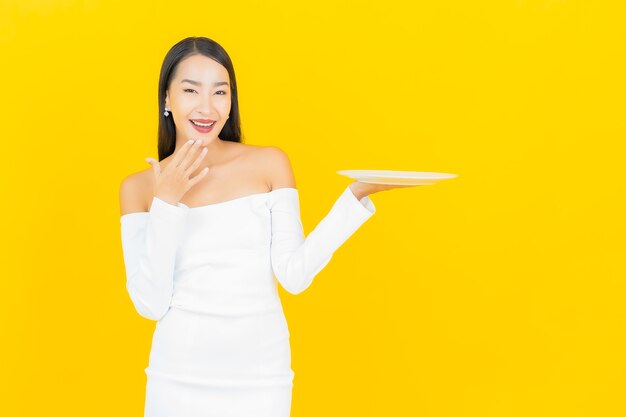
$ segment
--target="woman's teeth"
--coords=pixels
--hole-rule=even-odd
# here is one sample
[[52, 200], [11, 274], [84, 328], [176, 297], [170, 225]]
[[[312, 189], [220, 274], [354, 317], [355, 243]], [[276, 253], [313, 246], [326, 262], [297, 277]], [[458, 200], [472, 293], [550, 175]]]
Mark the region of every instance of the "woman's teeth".
[[193, 120], [190, 121], [196, 125], [196, 126], [203, 127], [208, 127], [212, 126], [215, 122], [214, 122], [207, 124], [197, 122]]

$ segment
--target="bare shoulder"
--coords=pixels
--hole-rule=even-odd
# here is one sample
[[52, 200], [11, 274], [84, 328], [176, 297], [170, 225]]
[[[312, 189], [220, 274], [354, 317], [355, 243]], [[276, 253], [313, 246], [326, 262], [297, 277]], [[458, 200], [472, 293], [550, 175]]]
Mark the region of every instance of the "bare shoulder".
[[263, 146], [258, 149], [256, 153], [261, 167], [271, 189], [283, 188], [285, 187], [296, 188], [295, 178], [292, 166], [289, 158], [286, 152], [277, 146]]
[[147, 196], [152, 188], [152, 166], [144, 170], [130, 174], [123, 179], [120, 185], [119, 195], [120, 201], [120, 216], [131, 213], [138, 212], [148, 212], [150, 203], [147, 199]]

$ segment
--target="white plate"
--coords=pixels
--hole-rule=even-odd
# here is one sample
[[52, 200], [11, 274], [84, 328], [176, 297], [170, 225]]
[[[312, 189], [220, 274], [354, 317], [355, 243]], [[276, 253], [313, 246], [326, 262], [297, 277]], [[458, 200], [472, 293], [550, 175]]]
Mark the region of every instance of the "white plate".
[[457, 177], [456, 174], [429, 172], [403, 171], [390, 170], [341, 170], [336, 173], [367, 183], [403, 185], [431, 185], [443, 180]]

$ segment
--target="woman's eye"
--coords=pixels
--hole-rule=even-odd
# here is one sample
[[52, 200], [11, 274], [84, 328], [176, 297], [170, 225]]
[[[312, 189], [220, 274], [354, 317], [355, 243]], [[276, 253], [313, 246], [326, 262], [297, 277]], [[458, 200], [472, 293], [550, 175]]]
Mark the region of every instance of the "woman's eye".
[[[184, 89], [184, 92], [194, 92], [197, 90], [191, 89]], [[216, 93], [223, 93], [220, 95], [224, 95], [227, 93], [223, 90], [220, 90]]]

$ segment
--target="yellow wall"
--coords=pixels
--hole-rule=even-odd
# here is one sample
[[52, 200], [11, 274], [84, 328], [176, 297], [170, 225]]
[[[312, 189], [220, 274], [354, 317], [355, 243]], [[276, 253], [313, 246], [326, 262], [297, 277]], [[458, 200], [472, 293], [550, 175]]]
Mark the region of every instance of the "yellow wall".
[[341, 248], [307, 291], [295, 297], [280, 289], [290, 329], [295, 379], [292, 416], [625, 416], [626, 332], [624, 245], [625, 33], [623, 2], [591, 0], [362, 1], [266, 2], [2, 0], [0, 7], [2, 157], [2, 266], [0, 415], [140, 416], [143, 410], [145, 375], [154, 323], [138, 316], [127, 296], [119, 231], [118, 185], [125, 175], [148, 167], [143, 158], [156, 155], [157, 83], [162, 58], [172, 45], [186, 36], [209, 36], [224, 46], [235, 63], [246, 144], [279, 146], [290, 155], [300, 191], [305, 232], [310, 232], [350, 181], [334, 172], [343, 169], [392, 169], [457, 173], [459, 177], [434, 186], [397, 189], [370, 196], [379, 211]]

